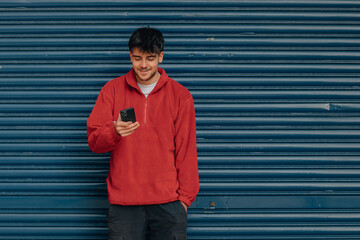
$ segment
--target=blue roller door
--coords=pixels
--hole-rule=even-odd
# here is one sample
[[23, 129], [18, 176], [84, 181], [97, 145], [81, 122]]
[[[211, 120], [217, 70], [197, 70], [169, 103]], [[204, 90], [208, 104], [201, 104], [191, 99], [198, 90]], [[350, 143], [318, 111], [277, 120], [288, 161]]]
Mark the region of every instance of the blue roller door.
[[107, 239], [106, 207], [107, 202], [105, 181], [109, 165], [109, 154], [94, 154], [87, 148], [86, 121], [101, 87], [108, 81], [127, 72], [130, 67], [127, 44], [131, 32], [138, 27], [149, 25], [161, 29], [166, 39], [166, 52], [163, 66], [171, 77], [187, 87], [194, 97], [197, 117], [197, 135], [201, 189], [199, 195], [189, 210], [188, 239], [342, 239], [360, 239], [360, 77], [360, 1], [305, 0], [271, 1], [125, 1], [117, 0], [100, 1], [0, 0], [0, 235], [0, 239]]

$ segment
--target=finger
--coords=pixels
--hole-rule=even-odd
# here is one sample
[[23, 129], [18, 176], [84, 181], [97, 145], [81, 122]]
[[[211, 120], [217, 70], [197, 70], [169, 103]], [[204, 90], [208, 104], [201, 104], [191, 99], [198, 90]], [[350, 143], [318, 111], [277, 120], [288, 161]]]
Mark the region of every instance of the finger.
[[[116, 132], [122, 136], [124, 136], [126, 133], [126, 136], [130, 134], [136, 130], [140, 125], [138, 122], [136, 122], [132, 124], [130, 124], [131, 122], [121, 122], [120, 124], [115, 126]], [[129, 123], [129, 124], [130, 125], [126, 127], [124, 126], [118, 126], [121, 125], [126, 125], [124, 124]], [[131, 126], [133, 127], [130, 127]]]
[[131, 130], [135, 130], [141, 125], [137, 122], [136, 122], [132, 124], [127, 127], [127, 129]]
[[120, 128], [119, 130], [126, 132], [131, 132], [136, 130], [136, 129], [141, 125], [138, 123], [134, 125], [130, 125], [133, 127], [128, 126], [127, 128]]
[[131, 129], [121, 129], [118, 131], [122, 134], [125, 134], [134, 132], [137, 128], [133, 128]]
[[135, 122], [131, 124], [127, 127], [130, 129], [131, 128], [137, 127], [135, 128], [139, 127], [140, 123], [139, 125], [139, 122]]
[[121, 127], [126, 128], [132, 123], [130, 122], [126, 122], [119, 120], [121, 121], [118, 120], [115, 125], [117, 126], [115, 127]]
[[130, 131], [134, 131], [140, 126], [134, 126], [134, 127], [127, 129]]
[[131, 129], [135, 127], [137, 128], [139, 125], [139, 123], [135, 122], [137, 123], [127, 122], [121, 122], [117, 125], [115, 126], [118, 127], [125, 129]]
[[121, 121], [121, 114], [119, 113], [117, 121]]
[[121, 135], [122, 137], [126, 137], [132, 134], [134, 132], [130, 132], [130, 133], [123, 134]]
[[123, 137], [127, 136], [133, 133], [135, 130], [131, 131], [126, 131], [122, 130], [122, 132], [121, 130], [119, 134]]

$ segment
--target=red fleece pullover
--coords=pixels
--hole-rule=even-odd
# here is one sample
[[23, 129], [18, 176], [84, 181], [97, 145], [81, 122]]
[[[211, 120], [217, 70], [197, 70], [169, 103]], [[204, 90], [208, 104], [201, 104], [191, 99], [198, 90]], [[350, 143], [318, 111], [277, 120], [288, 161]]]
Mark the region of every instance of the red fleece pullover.
[[[103, 153], [111, 151], [110, 167], [107, 180], [108, 196], [110, 204], [131, 205], [159, 204], [179, 200], [189, 206], [194, 201], [199, 189], [199, 180], [197, 160], [195, 110], [192, 96], [187, 89], [167, 76], [163, 69], [159, 68], [161, 76], [156, 86], [146, 99], [137, 84], [133, 69], [125, 75], [109, 81], [101, 90], [95, 105], [87, 122], [88, 143], [91, 150], [96, 153]], [[140, 125], [134, 133], [123, 138], [115, 132], [114, 123], [117, 119], [120, 111], [130, 107], [134, 107], [136, 118]]]

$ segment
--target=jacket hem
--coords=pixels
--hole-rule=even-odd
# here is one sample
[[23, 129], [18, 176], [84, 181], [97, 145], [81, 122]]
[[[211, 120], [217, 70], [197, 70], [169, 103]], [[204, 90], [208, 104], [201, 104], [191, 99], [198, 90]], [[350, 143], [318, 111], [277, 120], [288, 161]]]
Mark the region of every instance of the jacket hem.
[[147, 202], [134, 202], [118, 201], [108, 199], [110, 204], [119, 205], [148, 205], [159, 204], [163, 204], [176, 201], [179, 200], [177, 196], [176, 198], [174, 198], [166, 200], [153, 201]]
[[179, 196], [178, 199], [183, 202], [189, 207], [190, 207], [190, 206], [192, 202], [193, 201], [191, 201], [183, 196]]

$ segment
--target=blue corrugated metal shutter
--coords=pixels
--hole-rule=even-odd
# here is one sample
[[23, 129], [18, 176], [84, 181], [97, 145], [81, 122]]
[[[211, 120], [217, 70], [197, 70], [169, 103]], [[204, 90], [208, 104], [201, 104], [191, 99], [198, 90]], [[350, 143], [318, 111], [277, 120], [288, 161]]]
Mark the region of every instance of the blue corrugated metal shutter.
[[86, 121], [101, 87], [108, 81], [127, 72], [130, 67], [127, 44], [131, 32], [138, 27], [149, 25], [160, 29], [166, 37], [166, 52], [163, 66], [171, 76], [192, 91], [196, 107], [199, 162], [201, 190], [189, 213], [188, 236], [192, 239], [360, 239], [360, 104], [360, 12], [360, 1], [303, 0], [251, 1], [115, 1], [73, 0], [69, 1], [30, 0], [0, 0], [0, 222], [0, 239], [107, 239], [106, 208], [107, 204], [105, 179], [108, 167], [108, 155], [92, 154], [88, 148], [86, 134]]

